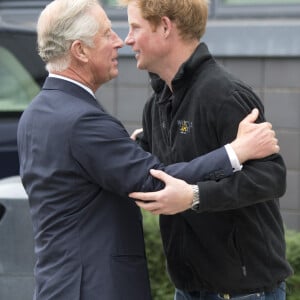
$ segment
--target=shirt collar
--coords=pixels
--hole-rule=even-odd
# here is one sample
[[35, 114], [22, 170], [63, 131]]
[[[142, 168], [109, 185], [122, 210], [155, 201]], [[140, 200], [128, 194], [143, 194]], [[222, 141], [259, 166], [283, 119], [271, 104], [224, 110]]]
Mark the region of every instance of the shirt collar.
[[96, 97], [92, 90], [88, 87], [79, 82], [64, 76], [59, 75], [51, 73], [49, 73], [49, 77], [57, 78], [60, 79], [68, 81], [75, 84], [79, 86], [85, 90], [89, 93], [96, 99]]

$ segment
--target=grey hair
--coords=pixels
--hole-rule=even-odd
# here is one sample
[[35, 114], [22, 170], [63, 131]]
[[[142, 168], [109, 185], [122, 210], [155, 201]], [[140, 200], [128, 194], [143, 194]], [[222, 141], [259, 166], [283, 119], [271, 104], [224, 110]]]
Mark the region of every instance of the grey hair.
[[39, 55], [46, 64], [46, 69], [49, 71], [63, 71], [69, 66], [69, 48], [74, 40], [80, 40], [87, 45], [91, 47], [93, 46], [93, 38], [99, 29], [99, 21], [93, 16], [91, 12], [94, 6], [100, 3], [96, 0], [54, 0], [42, 11], [37, 24], [37, 37]]

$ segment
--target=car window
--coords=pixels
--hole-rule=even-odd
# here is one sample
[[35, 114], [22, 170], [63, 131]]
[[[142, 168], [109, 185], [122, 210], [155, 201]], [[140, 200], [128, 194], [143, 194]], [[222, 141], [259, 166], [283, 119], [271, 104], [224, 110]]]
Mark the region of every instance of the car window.
[[40, 88], [31, 75], [24, 67], [20, 61], [7, 49], [3, 47], [0, 47], [0, 111], [23, 111], [28, 105], [31, 100], [36, 96], [40, 89]]

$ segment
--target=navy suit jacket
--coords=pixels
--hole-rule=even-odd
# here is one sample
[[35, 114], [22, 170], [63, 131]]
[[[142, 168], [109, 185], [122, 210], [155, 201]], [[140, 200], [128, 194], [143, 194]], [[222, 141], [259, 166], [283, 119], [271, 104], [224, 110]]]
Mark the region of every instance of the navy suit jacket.
[[181, 163], [168, 166], [162, 165], [157, 158], [144, 151], [132, 140], [120, 122], [106, 112], [90, 94], [79, 86], [64, 80], [55, 78], [47, 78], [42, 90], [25, 111], [20, 120], [18, 130], [18, 145], [20, 161], [20, 172], [23, 184], [28, 194], [35, 238], [35, 250], [37, 257], [35, 272], [36, 282], [35, 299], [44, 300], [97, 300], [146, 300], [151, 299], [150, 288], [145, 255], [141, 213], [133, 200], [127, 197], [128, 193], [135, 191], [147, 191], [161, 189], [163, 184], [149, 176], [149, 169], [154, 168], [161, 169], [172, 175], [193, 183], [205, 179], [214, 178], [215, 174], [229, 175], [233, 172], [225, 150], [221, 148], [189, 163]]

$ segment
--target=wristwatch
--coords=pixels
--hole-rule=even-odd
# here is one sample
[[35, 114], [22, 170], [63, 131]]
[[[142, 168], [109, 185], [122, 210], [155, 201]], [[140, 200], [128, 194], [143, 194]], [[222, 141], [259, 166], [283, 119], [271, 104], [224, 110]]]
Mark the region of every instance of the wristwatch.
[[193, 192], [193, 198], [191, 208], [192, 210], [197, 211], [199, 210], [200, 201], [199, 198], [199, 189], [198, 185], [191, 185]]

